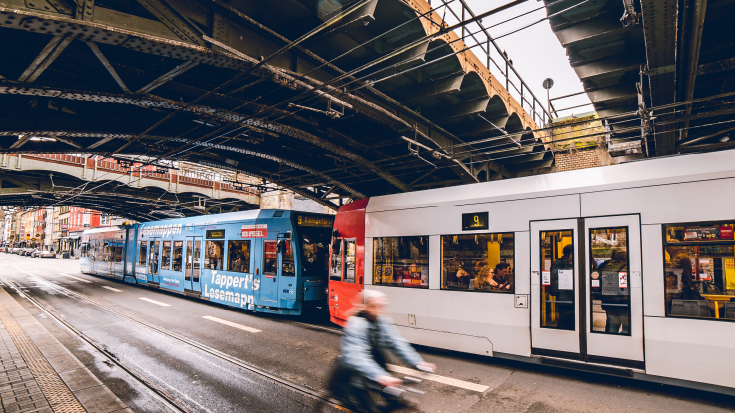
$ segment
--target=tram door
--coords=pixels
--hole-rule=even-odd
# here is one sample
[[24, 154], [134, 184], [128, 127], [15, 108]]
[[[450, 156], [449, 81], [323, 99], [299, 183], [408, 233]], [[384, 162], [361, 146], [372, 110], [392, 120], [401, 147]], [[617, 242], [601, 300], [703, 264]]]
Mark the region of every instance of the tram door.
[[111, 248], [111, 252], [113, 260], [112, 265], [112, 275], [117, 278], [123, 278], [124, 276], [123, 272], [125, 256], [124, 258], [124, 243], [120, 242], [110, 243]]
[[184, 288], [191, 291], [201, 292], [200, 280], [202, 245], [202, 237], [186, 237], [186, 258]]
[[[333, 316], [342, 319], [346, 319], [352, 306], [354, 299], [364, 288], [362, 275], [357, 276], [356, 260], [357, 244], [356, 239], [352, 238], [351, 239], [333, 238], [332, 251], [330, 262], [329, 300], [330, 312]], [[342, 300], [338, 300], [341, 296]]]
[[149, 245], [148, 252], [149, 250], [148, 267], [149, 281], [156, 283], [159, 283], [159, 262], [160, 242], [160, 238], [154, 238], [149, 241]]
[[278, 244], [278, 240], [264, 240], [262, 245], [263, 259], [262, 272], [260, 276], [259, 297], [261, 301], [271, 301], [276, 302], [278, 299], [278, 282], [280, 266], [279, 263]]
[[573, 359], [582, 361], [643, 368], [643, 334], [640, 224], [638, 215], [531, 222], [531, 316], [532, 354]]

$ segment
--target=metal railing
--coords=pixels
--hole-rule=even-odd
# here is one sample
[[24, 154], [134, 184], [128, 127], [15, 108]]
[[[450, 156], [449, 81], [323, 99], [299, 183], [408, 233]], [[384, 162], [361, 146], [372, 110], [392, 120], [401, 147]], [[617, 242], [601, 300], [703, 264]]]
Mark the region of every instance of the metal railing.
[[[486, 67], [490, 73], [500, 80], [505, 80], [505, 88], [511, 96], [519, 102], [523, 110], [530, 114], [538, 126], [545, 125], [553, 118], [546, 108], [545, 103], [539, 100], [532, 91], [513, 65], [506, 52], [502, 51], [480, 20], [461, 27], [461, 37], [467, 47], [473, 50], [480, 49], [485, 56]], [[451, 25], [476, 17], [475, 13], [470, 9], [465, 0], [454, 1], [440, 0], [449, 14], [444, 13], [444, 23]], [[469, 44], [468, 38], [473, 40], [475, 44]], [[477, 51], [475, 55], [482, 56]], [[428, 0], [430, 6], [431, 0]]]

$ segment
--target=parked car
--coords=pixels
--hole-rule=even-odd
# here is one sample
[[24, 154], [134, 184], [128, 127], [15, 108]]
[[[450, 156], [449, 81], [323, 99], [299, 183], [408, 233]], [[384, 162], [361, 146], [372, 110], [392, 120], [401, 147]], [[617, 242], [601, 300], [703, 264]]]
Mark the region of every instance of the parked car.
[[39, 258], [56, 258], [56, 254], [53, 252], [46, 250], [42, 250], [44, 251], [40, 251], [38, 255]]
[[13, 254], [19, 254], [19, 253], [21, 249], [22, 248], [15, 247], [13, 248], [12, 248], [10, 252]]
[[40, 256], [40, 254], [45, 250], [39, 249], [34, 249], [32, 253], [30, 254], [31, 258], [36, 258]]
[[24, 256], [29, 256], [37, 249], [33, 248], [26, 248], [22, 254]]

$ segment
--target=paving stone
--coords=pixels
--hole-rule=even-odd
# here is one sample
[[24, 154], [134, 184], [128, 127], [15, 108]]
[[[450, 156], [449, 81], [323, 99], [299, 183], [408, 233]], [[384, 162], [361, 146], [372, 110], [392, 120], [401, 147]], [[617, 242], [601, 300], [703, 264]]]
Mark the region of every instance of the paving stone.
[[86, 368], [80, 368], [60, 373], [60, 376], [71, 390], [74, 391], [102, 385], [102, 382], [98, 379]]
[[89, 413], [109, 413], [118, 411], [127, 407], [124, 403], [117, 398], [106, 386], [99, 386], [73, 392]]

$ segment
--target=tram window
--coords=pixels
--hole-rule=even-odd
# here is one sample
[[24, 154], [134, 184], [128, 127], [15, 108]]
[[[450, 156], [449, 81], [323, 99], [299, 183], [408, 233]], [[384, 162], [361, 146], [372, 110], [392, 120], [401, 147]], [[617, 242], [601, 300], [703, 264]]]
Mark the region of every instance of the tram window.
[[170, 270], [171, 264], [171, 241], [163, 241], [162, 253], [161, 264], [161, 269]]
[[232, 272], [249, 273], [250, 257], [250, 240], [246, 240], [244, 241], [228, 241], [228, 254], [229, 256], [227, 270]]
[[183, 241], [174, 241], [173, 243], [172, 266], [172, 270], [180, 272], [182, 270], [183, 248]]
[[200, 270], [201, 243], [198, 239], [195, 243], [193, 257], [193, 282], [199, 282]]
[[664, 280], [666, 311], [667, 316], [676, 316], [735, 320], [735, 241], [733, 237], [734, 221], [663, 225], [664, 239]]
[[591, 332], [625, 335], [630, 335], [630, 287], [628, 281], [628, 268], [629, 264], [627, 238], [629, 229], [625, 228], [612, 228], [590, 229], [590, 302], [592, 311]]
[[323, 278], [328, 271], [329, 261], [329, 244], [330, 238], [329, 233], [324, 233], [320, 234], [304, 234], [300, 235], [301, 245], [301, 258], [302, 276], [307, 277], [316, 277]]
[[118, 245], [115, 249], [115, 262], [122, 262], [123, 248], [121, 245]]
[[544, 231], [540, 232], [541, 288], [541, 327], [565, 330], [575, 330], [575, 321], [574, 258], [575, 252], [573, 234], [573, 230], [563, 230], [559, 231]]
[[355, 283], [356, 271], [356, 239], [345, 239], [345, 271], [344, 282], [349, 283]]
[[477, 234], [447, 235], [441, 237], [442, 247], [442, 273], [441, 288], [455, 290], [514, 293], [514, 233], [501, 233], [499, 234]]
[[377, 285], [410, 287], [419, 288], [428, 288], [429, 236], [415, 236], [408, 237], [374, 238], [373, 242], [374, 250], [374, 265], [373, 284]]
[[147, 254], [147, 242], [143, 241], [144, 242], [140, 242], [139, 251], [139, 265], [141, 266], [145, 266], [146, 262]]
[[263, 274], [276, 274], [277, 270], [277, 241], [264, 241], [264, 257]]
[[283, 245], [281, 253], [281, 276], [295, 276], [295, 268], [293, 250], [293, 245], [291, 240], [284, 240], [282, 245]]
[[109, 248], [108, 243], [104, 243], [103, 246], [103, 253], [102, 257], [104, 258], [101, 260], [106, 262], [109, 261]]
[[342, 243], [342, 239], [335, 239], [332, 243], [332, 252], [330, 266], [330, 280], [337, 281], [342, 281], [342, 254], [341, 249]]
[[223, 261], [224, 245], [224, 241], [206, 241], [206, 247], [205, 264], [204, 268], [212, 270], [223, 270]]
[[154, 275], [158, 273], [158, 264], [159, 260], [158, 257], [158, 253], [160, 246], [160, 241], [151, 241], [150, 255], [149, 264], [149, 272]]

